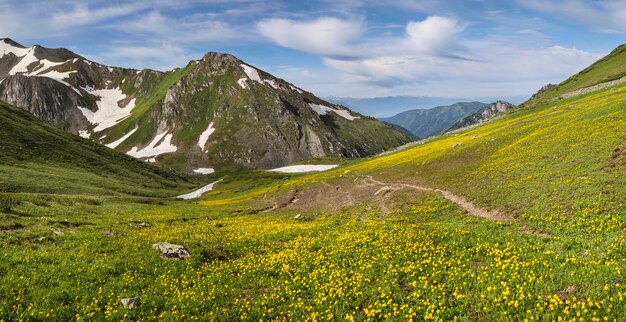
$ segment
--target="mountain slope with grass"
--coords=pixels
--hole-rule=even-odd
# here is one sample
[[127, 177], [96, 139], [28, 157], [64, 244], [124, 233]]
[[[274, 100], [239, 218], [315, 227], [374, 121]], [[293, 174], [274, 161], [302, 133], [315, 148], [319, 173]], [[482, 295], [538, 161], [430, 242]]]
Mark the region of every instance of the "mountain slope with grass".
[[208, 53], [202, 59], [191, 61], [184, 67], [165, 72], [110, 67], [93, 62], [64, 49], [49, 49], [38, 46], [26, 48], [8, 39], [2, 39], [0, 43], [0, 99], [29, 111], [39, 118], [54, 125], [145, 161], [154, 162], [189, 173], [202, 172], [212, 168], [271, 168], [306, 159], [326, 157], [361, 157], [375, 154], [411, 141], [404, 134], [371, 118], [353, 112], [342, 106], [331, 104], [285, 81], [256, 68], [228, 54]]
[[[214, 188], [196, 201], [169, 201], [161, 205], [109, 200], [101, 204], [40, 204], [25, 202], [8, 213], [0, 209], [0, 320], [129, 320], [273, 320], [290, 319], [518, 321], [530, 320], [621, 320], [626, 309], [625, 264], [626, 189], [626, 82], [561, 99], [529, 102], [492, 121], [418, 142], [401, 150], [371, 158], [355, 160], [321, 173], [285, 175], [260, 171], [231, 173], [220, 177]], [[173, 259], [152, 248], [163, 241], [183, 246], [191, 255], [185, 260]], [[125, 308], [123, 299], [139, 299], [139, 306]]]
[[582, 89], [613, 81], [620, 83], [626, 81], [626, 43], [616, 48], [609, 54], [583, 70], [557, 85], [552, 87], [530, 100], [529, 103], [544, 101], [553, 99], [557, 99], [563, 95], [573, 91]]
[[381, 121], [395, 124], [408, 130], [416, 136], [422, 138], [426, 138], [443, 132], [450, 128], [454, 123], [487, 105], [487, 104], [479, 102], [462, 102], [446, 106], [440, 106], [429, 109], [416, 109], [403, 112], [388, 118], [380, 118]]
[[177, 192], [199, 184], [174, 173], [146, 163], [107, 148], [98, 144], [52, 127], [24, 111], [0, 101], [0, 143], [0, 176], [1, 180], [0, 191], [13, 193], [80, 194], [115, 195], [172, 196]]

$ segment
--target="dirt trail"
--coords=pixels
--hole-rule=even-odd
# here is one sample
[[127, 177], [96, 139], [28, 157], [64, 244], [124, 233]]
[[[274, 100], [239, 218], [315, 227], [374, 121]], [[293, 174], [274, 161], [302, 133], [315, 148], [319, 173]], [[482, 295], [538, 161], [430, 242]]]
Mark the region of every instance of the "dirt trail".
[[487, 210], [480, 207], [463, 197], [446, 190], [404, 183], [392, 182], [383, 182], [375, 179], [370, 175], [365, 176], [359, 175], [354, 180], [355, 185], [333, 185], [323, 181], [320, 182], [322, 188], [308, 190], [290, 189], [290, 193], [286, 199], [281, 201], [275, 200], [274, 205], [263, 209], [260, 209], [256, 212], [268, 212], [287, 207], [291, 207], [303, 209], [319, 206], [333, 206], [338, 208], [355, 204], [359, 202], [370, 201], [377, 202], [384, 215], [388, 214], [390, 210], [387, 206], [387, 200], [395, 191], [405, 188], [413, 189], [421, 191], [434, 192], [441, 194], [444, 198], [453, 202], [468, 213], [473, 216], [499, 221], [511, 221], [515, 218], [500, 213], [496, 210]]
[[509, 216], [500, 213], [496, 210], [486, 210], [479, 207], [470, 201], [461, 196], [455, 194], [449, 191], [441, 189], [437, 189], [416, 185], [401, 183], [394, 183], [392, 184], [386, 183], [376, 180], [371, 176], [366, 176], [367, 180], [380, 185], [383, 186], [376, 194], [378, 194], [382, 191], [387, 190], [397, 190], [398, 187], [405, 188], [410, 188], [422, 191], [430, 191], [440, 193], [444, 198], [453, 202], [473, 216], [494, 220], [503, 221], [509, 221], [514, 219]]

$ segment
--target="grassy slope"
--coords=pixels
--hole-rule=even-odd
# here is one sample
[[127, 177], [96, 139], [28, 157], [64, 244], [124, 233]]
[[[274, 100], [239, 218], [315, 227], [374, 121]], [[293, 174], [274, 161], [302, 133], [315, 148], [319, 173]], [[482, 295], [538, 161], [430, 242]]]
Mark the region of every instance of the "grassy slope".
[[533, 101], [541, 101], [554, 98], [566, 93], [582, 88], [617, 79], [626, 76], [626, 45], [621, 45], [615, 49], [609, 54], [595, 63], [561, 83], [557, 86], [544, 93]]
[[[1, 217], [0, 320], [13, 318], [66, 320], [71, 318], [188, 320], [193, 316], [211, 320], [332, 319], [401, 319], [524, 320], [554, 320], [581, 317], [587, 320], [621, 318], [626, 307], [626, 293], [623, 287], [626, 246], [623, 224], [626, 220], [626, 156], [612, 153], [616, 147], [626, 148], [626, 85], [590, 94], [520, 110], [485, 125], [462, 132], [441, 136], [403, 151], [356, 162], [323, 173], [297, 176], [257, 173], [231, 174], [199, 203], [172, 201], [159, 205], [108, 199], [102, 202], [84, 199], [26, 201]], [[390, 214], [368, 201], [334, 212], [323, 207], [300, 210], [305, 220], [294, 220], [295, 210], [288, 208], [265, 214], [253, 211], [271, 205], [271, 200], [299, 189], [304, 196], [323, 180], [328, 198], [359, 183], [358, 179], [368, 174], [387, 182], [399, 181], [448, 189], [486, 208], [496, 208], [517, 218], [513, 222], [494, 222], [469, 216], [435, 193], [401, 190], [389, 197]], [[193, 258], [185, 262], [163, 260], [149, 245], [163, 240], [188, 246]], [[120, 298], [141, 295], [142, 306], [128, 311], [119, 305]], [[143, 229], [129, 218], [152, 225]], [[101, 237], [110, 228], [116, 235]], [[61, 236], [52, 235], [52, 229], [65, 233]]]
[[169, 196], [182, 189], [187, 189], [196, 183], [191, 183], [177, 175], [127, 156], [86, 140], [54, 128], [40, 121], [29, 114], [4, 103], [0, 102], [0, 115], [2, 126], [0, 130], [0, 141], [4, 143], [0, 149], [0, 177], [2, 181], [1, 192], [17, 192], [67, 194], [78, 193], [84, 194], [115, 195], [122, 194], [152, 196]]

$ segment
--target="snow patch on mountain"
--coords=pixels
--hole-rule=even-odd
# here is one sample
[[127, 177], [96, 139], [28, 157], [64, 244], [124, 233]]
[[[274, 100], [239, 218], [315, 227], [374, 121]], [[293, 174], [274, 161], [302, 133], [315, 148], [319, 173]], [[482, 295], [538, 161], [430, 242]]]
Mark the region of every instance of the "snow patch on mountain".
[[202, 149], [200, 150], [205, 151], [205, 147], [208, 140], [210, 136], [215, 130], [215, 127], [214, 129], [213, 124], [215, 123], [211, 122], [208, 127], [200, 136], [198, 140], [198, 146]]
[[91, 124], [98, 124], [93, 130], [97, 132], [112, 127], [131, 115], [131, 113], [135, 106], [135, 101], [134, 97], [125, 107], [121, 107], [117, 104], [128, 97], [119, 89], [105, 89], [95, 90], [90, 87], [85, 87], [84, 89], [91, 94], [100, 98], [96, 101], [98, 110], [94, 112], [86, 108], [78, 107], [83, 114]]
[[119, 139], [115, 141], [104, 145], [112, 149], [116, 148], [116, 147], [130, 137], [136, 130], [137, 132], [138, 127], [135, 127], [135, 128], [123, 136]]
[[88, 139], [90, 138], [90, 134], [88, 130], [79, 130], [78, 135], [81, 137]]
[[346, 110], [342, 110], [322, 105], [309, 103], [310, 108], [318, 114], [321, 115], [326, 115], [328, 111], [329, 112], [333, 112], [342, 117], [348, 120], [354, 120], [360, 118], [358, 117], [353, 116]]
[[[19, 62], [9, 71], [8, 75], [15, 75], [19, 73], [25, 76], [30, 76], [47, 77], [55, 80], [71, 88], [80, 95], [82, 95], [79, 90], [67, 82], [65, 81], [73, 71], [63, 72], [62, 73], [55, 70], [49, 70], [52, 68], [63, 64], [66, 62], [54, 62], [44, 59], [40, 60], [35, 55], [35, 46], [28, 49], [15, 47], [4, 42], [0, 42], [0, 49], [3, 52], [3, 56], [8, 53], [12, 53], [21, 58]], [[28, 66], [34, 63], [38, 63], [29, 73]]]
[[200, 197], [205, 193], [209, 191], [213, 190], [215, 184], [216, 184], [222, 181], [221, 178], [220, 180], [216, 181], [205, 186], [197, 190], [187, 194], [177, 196], [176, 198], [188, 200], [188, 199], [192, 199]]
[[241, 78], [236, 82], [244, 89], [248, 88], [247, 87], [247, 86], [246, 82], [247, 78]]
[[176, 152], [178, 148], [170, 142], [173, 136], [173, 135], [164, 131], [163, 133], [157, 134], [155, 138], [151, 141], [149, 145], [145, 147], [140, 150], [136, 147], [134, 147], [129, 151], [125, 153], [136, 158], [154, 157], [162, 154]]
[[286, 173], [296, 173], [320, 171], [325, 171], [339, 166], [337, 165], [293, 165], [291, 166], [287, 166], [279, 168], [272, 169], [267, 171], [275, 172]]
[[31, 47], [27, 52], [26, 54], [22, 56], [20, 60], [9, 72], [10, 75], [14, 75], [17, 73], [27, 73], [28, 71], [27, 67], [31, 64], [40, 60], [36, 58], [34, 53], [35, 47]]
[[263, 81], [268, 84], [273, 88], [275, 89], [279, 89], [279, 88], [275, 81], [273, 80], [268, 79], [264, 79]]
[[291, 89], [295, 90], [296, 91], [301, 94], [303, 93], [303, 91], [296, 87], [292, 85], [290, 85]]
[[199, 168], [192, 170], [194, 173], [203, 174], [210, 174], [215, 172], [216, 171], [212, 168]]
[[25, 56], [33, 48], [22, 48], [16, 47], [4, 41], [0, 41], [0, 51], [3, 55], [1, 57], [10, 53], [14, 54], [15, 56], [20, 57]]
[[252, 80], [262, 83], [262, 80], [258, 73], [258, 71], [254, 68], [250, 66], [244, 64], [240, 64], [247, 76]]

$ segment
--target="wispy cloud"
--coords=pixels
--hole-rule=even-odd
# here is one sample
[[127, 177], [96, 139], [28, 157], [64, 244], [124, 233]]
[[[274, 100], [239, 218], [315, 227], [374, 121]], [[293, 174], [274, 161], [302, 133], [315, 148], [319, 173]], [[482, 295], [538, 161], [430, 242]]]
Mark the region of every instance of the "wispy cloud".
[[352, 57], [360, 55], [352, 47], [351, 42], [358, 38], [363, 32], [365, 28], [362, 22], [357, 20], [342, 20], [330, 17], [326, 17], [315, 20], [309, 21], [296, 21], [288, 19], [269, 19], [261, 21], [257, 25], [257, 30], [264, 36], [270, 39], [281, 46], [306, 52], [331, 57]]
[[606, 0], [594, 1], [572, 0], [517, 0], [520, 5], [529, 9], [541, 12], [553, 14], [590, 26], [597, 32], [610, 33], [622, 33], [626, 32], [626, 2], [619, 0]]
[[91, 9], [89, 3], [85, 2], [78, 2], [72, 10], [58, 12], [52, 15], [50, 21], [55, 28], [60, 29], [66, 29], [86, 25], [93, 25], [105, 20], [131, 15], [136, 12], [146, 8], [146, 3], [138, 2], [133, 2], [121, 5], [115, 4]]

